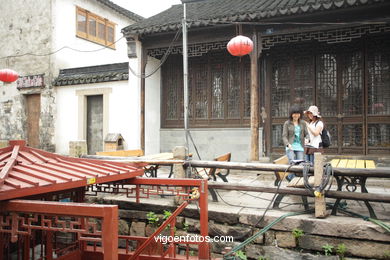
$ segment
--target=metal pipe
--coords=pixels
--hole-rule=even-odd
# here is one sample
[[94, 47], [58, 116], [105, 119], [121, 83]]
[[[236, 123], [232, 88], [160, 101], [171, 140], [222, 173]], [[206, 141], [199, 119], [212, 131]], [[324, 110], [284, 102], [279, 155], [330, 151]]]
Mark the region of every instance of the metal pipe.
[[183, 19], [182, 23], [183, 37], [183, 72], [184, 102], [184, 121], [185, 137], [186, 157], [188, 157], [189, 150], [188, 133], [188, 59], [187, 38], [187, 34], [186, 13], [186, 3], [183, 3]]

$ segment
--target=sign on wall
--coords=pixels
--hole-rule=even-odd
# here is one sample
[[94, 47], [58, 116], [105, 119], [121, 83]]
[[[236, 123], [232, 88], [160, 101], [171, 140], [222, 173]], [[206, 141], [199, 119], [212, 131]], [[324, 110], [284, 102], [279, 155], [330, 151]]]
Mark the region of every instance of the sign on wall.
[[30, 88], [37, 87], [44, 87], [44, 74], [40, 74], [38, 75], [24, 76], [20, 76], [18, 80], [17, 81], [17, 88], [20, 89]]

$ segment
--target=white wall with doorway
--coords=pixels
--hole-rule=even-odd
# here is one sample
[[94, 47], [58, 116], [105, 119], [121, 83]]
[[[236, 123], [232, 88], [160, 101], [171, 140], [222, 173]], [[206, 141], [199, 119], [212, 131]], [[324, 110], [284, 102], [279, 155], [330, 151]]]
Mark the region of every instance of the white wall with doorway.
[[124, 146], [125, 149], [133, 149], [134, 138], [139, 137], [134, 135], [134, 127], [133, 123], [134, 117], [130, 98], [133, 94], [126, 80], [111, 82], [83, 85], [62, 86], [56, 87], [57, 97], [57, 119], [57, 125], [55, 134], [56, 152], [62, 154], [69, 154], [69, 142], [79, 140], [84, 137], [80, 135], [80, 131], [84, 131], [85, 124], [80, 124], [79, 119], [85, 117], [81, 113], [79, 106], [79, 99], [80, 93], [86, 93], [86, 95], [101, 94], [102, 90], [108, 97], [107, 108], [102, 108], [107, 110], [107, 118], [102, 118], [107, 121], [107, 126], [106, 133], [120, 133], [123, 137], [125, 141]]

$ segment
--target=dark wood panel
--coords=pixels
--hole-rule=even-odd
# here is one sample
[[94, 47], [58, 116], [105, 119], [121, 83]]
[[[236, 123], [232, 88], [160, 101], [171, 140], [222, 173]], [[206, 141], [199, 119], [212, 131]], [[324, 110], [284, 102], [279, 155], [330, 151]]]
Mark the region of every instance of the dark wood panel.
[[28, 146], [36, 148], [40, 148], [39, 129], [40, 116], [41, 108], [41, 95], [39, 94], [34, 94], [32, 95], [26, 95], [26, 105], [27, 127], [27, 142]]

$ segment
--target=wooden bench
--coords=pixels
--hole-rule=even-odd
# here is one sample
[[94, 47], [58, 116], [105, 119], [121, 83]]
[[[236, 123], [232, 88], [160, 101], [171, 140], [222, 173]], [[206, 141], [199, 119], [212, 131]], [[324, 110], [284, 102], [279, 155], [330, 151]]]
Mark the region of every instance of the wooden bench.
[[[195, 175], [201, 178], [209, 180], [211, 179], [215, 181], [217, 176], [221, 178], [224, 182], [228, 182], [227, 177], [229, 175], [230, 169], [222, 170], [224, 169], [214, 168], [194, 168]], [[231, 160], [231, 153], [226, 153], [226, 154], [219, 156], [214, 159], [214, 161], [225, 161], [227, 162]], [[209, 192], [212, 197], [213, 202], [218, 202], [218, 198], [217, 193], [214, 189], [210, 188], [209, 187]]]
[[[367, 177], [357, 176], [335, 176], [337, 183], [337, 191], [342, 191], [344, 186], [347, 191], [354, 192], [357, 190], [357, 186], [360, 186], [361, 192], [364, 193], [368, 193], [366, 186], [366, 181]], [[363, 160], [347, 159], [341, 158], [343, 159], [332, 159], [330, 163], [331, 163], [332, 167], [337, 168], [358, 168], [375, 169], [376, 167], [374, 160]], [[372, 207], [368, 201], [364, 201], [365, 204], [370, 214], [370, 218], [376, 218], [376, 215]], [[332, 215], [336, 215], [337, 210], [340, 203], [341, 199], [336, 199], [332, 211]]]
[[375, 162], [372, 160], [364, 160], [346, 159], [332, 159], [331, 162], [332, 167], [341, 168], [360, 168], [375, 169], [376, 167]]
[[[223, 172], [223, 169], [215, 168], [194, 168], [197, 175], [204, 179], [208, 180], [212, 179], [216, 182], [217, 176], [221, 178], [224, 182], [228, 182], [227, 177], [229, 174], [230, 170], [228, 169]], [[226, 153], [226, 154], [219, 156], [214, 159], [214, 161], [227, 162], [231, 161], [231, 153]]]
[[[284, 171], [276, 171], [274, 172], [275, 176], [274, 186], [279, 186], [282, 181], [287, 177], [289, 173]], [[273, 161], [274, 164], [279, 164], [288, 165], [288, 158], [285, 154], [284, 156], [280, 157]], [[279, 208], [279, 203], [280, 205], [281, 201], [286, 194], [278, 194], [273, 204], [273, 208]], [[301, 197], [305, 210], [309, 209], [307, 198], [306, 196], [301, 196]]]

